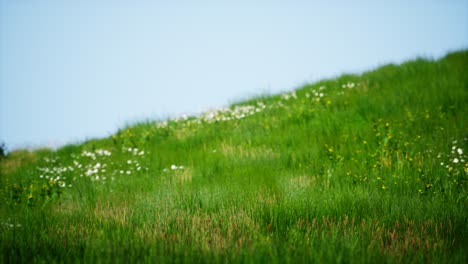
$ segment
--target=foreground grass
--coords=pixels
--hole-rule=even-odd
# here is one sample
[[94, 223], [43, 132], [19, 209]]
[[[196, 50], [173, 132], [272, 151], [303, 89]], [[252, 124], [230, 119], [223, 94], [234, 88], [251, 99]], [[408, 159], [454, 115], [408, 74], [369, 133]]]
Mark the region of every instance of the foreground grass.
[[109, 138], [64, 147], [56, 151], [14, 152], [1, 162], [0, 195], [0, 238], [1, 257], [4, 262], [179, 262], [348, 262], [352, 263], [397, 262], [441, 262], [466, 263], [468, 240], [467, 152], [468, 51], [450, 54], [438, 61], [417, 60], [398, 65], [388, 65], [361, 75], [347, 75], [302, 87], [291, 93], [256, 98], [195, 117], [187, 117], [159, 122], [146, 122], [125, 128]]

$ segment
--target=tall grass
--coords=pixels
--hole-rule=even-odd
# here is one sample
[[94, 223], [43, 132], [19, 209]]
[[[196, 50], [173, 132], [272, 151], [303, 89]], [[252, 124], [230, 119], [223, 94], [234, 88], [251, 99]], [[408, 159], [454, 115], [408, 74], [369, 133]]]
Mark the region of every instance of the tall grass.
[[347, 75], [307, 85], [289, 93], [253, 98], [224, 109], [196, 116], [155, 122], [150, 121], [123, 128], [111, 137], [64, 147], [56, 151], [16, 152], [1, 160], [0, 197], [0, 244], [2, 260], [6, 262], [230, 262], [338, 262], [356, 263], [433, 262], [467, 263], [468, 240], [467, 151], [468, 51], [451, 53], [439, 61], [418, 59], [399, 65], [388, 65], [360, 75]]

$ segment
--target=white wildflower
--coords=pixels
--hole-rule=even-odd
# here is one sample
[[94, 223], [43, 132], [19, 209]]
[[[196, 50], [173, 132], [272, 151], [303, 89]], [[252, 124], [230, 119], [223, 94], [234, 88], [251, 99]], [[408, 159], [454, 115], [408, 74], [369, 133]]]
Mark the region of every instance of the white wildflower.
[[110, 156], [111, 154], [111, 152], [106, 150], [100, 149], [99, 149], [95, 151], [96, 153], [97, 154], [101, 156]]

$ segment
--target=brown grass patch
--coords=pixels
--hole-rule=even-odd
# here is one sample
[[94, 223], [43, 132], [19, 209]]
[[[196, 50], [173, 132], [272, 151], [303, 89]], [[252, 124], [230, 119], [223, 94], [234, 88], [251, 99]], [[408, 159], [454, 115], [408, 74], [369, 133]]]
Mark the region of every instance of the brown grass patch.
[[443, 238], [454, 232], [449, 224], [448, 226], [429, 220], [417, 224], [413, 221], [405, 217], [400, 221], [397, 221], [391, 225], [387, 225], [376, 220], [368, 220], [364, 219], [358, 220], [345, 215], [341, 218], [331, 217], [325, 217], [309, 220], [298, 219], [296, 227], [306, 233], [319, 233], [329, 237], [338, 236], [346, 237], [358, 235], [363, 239], [368, 239], [372, 242], [370, 245], [387, 254], [401, 257], [412, 252], [422, 251], [429, 256], [432, 252], [446, 249], [448, 244]]
[[38, 160], [37, 154], [36, 153], [25, 150], [18, 150], [10, 153], [8, 155], [5, 159], [0, 162], [0, 169], [2, 174], [5, 175], [11, 174], [13, 173], [19, 168], [35, 162]]

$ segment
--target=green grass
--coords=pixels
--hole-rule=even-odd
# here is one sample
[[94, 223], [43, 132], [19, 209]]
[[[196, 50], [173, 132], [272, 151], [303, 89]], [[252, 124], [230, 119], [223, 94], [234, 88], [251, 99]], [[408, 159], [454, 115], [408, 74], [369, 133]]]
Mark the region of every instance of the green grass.
[[438, 60], [417, 59], [398, 65], [388, 65], [360, 75], [347, 75], [303, 86], [293, 92], [255, 98], [234, 104], [227, 109], [190, 117], [161, 121], [147, 121], [123, 128], [111, 137], [63, 147], [57, 150], [14, 151], [1, 161], [0, 196], [0, 245], [2, 262], [102, 262], [106, 263], [151, 262], [219, 262], [282, 263], [310, 262], [323, 263], [405, 263], [409, 262], [468, 263], [468, 158], [468, 130], [468, 51], [459, 51]]

